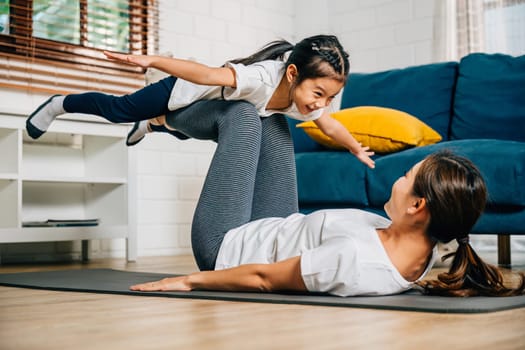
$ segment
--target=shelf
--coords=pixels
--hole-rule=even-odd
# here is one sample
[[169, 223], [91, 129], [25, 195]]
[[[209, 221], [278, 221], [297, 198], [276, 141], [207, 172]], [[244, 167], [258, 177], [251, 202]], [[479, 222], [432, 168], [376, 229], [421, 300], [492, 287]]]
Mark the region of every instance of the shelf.
[[0, 173], [0, 180], [16, 180], [18, 179], [18, 175], [15, 173]]
[[8, 180], [0, 180], [0, 228], [5, 227], [16, 227], [19, 225], [18, 214], [18, 184], [16, 181]]
[[18, 151], [19, 147], [18, 136], [18, 129], [0, 129], [0, 177], [2, 173], [16, 173], [18, 170]]
[[47, 132], [40, 140], [33, 142], [24, 142], [22, 146], [22, 160], [21, 173], [24, 178], [43, 178], [48, 179], [59, 178], [127, 178], [127, 149], [124, 138], [113, 137]]
[[21, 179], [22, 181], [33, 182], [39, 182], [62, 183], [74, 183], [97, 184], [113, 184], [118, 185], [127, 183], [127, 178], [123, 177], [64, 177], [46, 176], [42, 176], [34, 175], [32, 176], [22, 176]]
[[43, 221], [51, 218], [69, 220], [99, 218], [102, 224], [127, 224], [127, 186], [119, 184], [110, 184], [104, 183], [100, 184], [49, 182], [22, 182], [22, 221]]
[[58, 241], [85, 240], [92, 239], [108, 239], [129, 237], [129, 231], [127, 225], [101, 226], [92, 227], [44, 227], [4, 228], [0, 228], [0, 242], [5, 243], [45, 242]]
[[[84, 120], [77, 115], [69, 115], [67, 119], [60, 118], [54, 122], [46, 133], [36, 140], [30, 139], [25, 130], [25, 117], [0, 113], [0, 243], [44, 242], [57, 241], [126, 238], [128, 260], [133, 261], [136, 257], [136, 215], [128, 213], [135, 207], [129, 205], [129, 199], [135, 198], [130, 187], [130, 165], [135, 163], [130, 161], [131, 152], [125, 142], [130, 126], [93, 122], [101, 118], [91, 116], [90, 120]], [[66, 220], [85, 220], [94, 218], [99, 219], [99, 224], [94, 226], [48, 227], [23, 227], [23, 222], [44, 221], [49, 219]], [[131, 180], [134, 187], [136, 182]]]

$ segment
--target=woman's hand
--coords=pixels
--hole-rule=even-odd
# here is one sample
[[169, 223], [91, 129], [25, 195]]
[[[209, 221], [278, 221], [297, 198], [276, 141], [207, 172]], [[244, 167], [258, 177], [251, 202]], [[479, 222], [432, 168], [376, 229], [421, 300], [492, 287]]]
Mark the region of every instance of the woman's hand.
[[152, 63], [155, 58], [154, 56], [142, 55], [136, 55], [116, 53], [111, 52], [107, 51], [104, 51], [105, 56], [109, 59], [113, 60], [127, 63], [139, 66], [145, 68], [151, 67]]
[[161, 280], [157, 281], [140, 284], [134, 285], [130, 287], [130, 290], [137, 291], [191, 291], [191, 288], [188, 284], [188, 276], [181, 276], [175, 277], [165, 278]]

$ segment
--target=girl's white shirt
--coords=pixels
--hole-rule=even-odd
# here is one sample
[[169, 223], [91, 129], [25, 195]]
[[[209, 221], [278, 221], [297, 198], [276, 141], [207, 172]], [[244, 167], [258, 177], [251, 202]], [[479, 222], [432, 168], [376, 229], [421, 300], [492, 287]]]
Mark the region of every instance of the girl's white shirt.
[[[301, 272], [303, 280], [308, 290], [314, 292], [325, 292], [340, 296], [373, 295], [383, 295], [396, 294], [414, 287], [414, 282], [407, 281], [398, 271], [391, 261], [382, 243], [376, 230], [390, 225], [390, 220], [376, 214], [356, 209], [330, 209], [317, 211], [306, 215], [297, 213], [284, 218], [267, 218], [254, 221], [228, 231], [220, 247], [216, 262], [215, 269], [219, 270], [251, 263], [273, 263], [297, 256], [301, 256]], [[429, 272], [437, 257], [437, 248], [434, 247], [431, 258], [423, 274], [419, 277], [418, 282]]]
[[196, 101], [206, 99], [244, 100], [253, 104], [261, 116], [267, 117], [275, 113], [279, 113], [284, 114], [294, 119], [305, 121], [318, 119], [322, 114], [324, 109], [320, 109], [306, 115], [300, 114], [294, 102], [286, 110], [271, 110], [266, 108], [269, 102], [285, 73], [285, 63], [281, 61], [267, 60], [252, 64], [247, 66], [242, 64], [227, 63], [226, 66], [232, 68], [235, 72], [236, 84], [236, 88], [217, 86], [213, 86], [201, 85], [186, 81], [178, 78], [172, 90], [168, 104], [168, 108], [173, 111], [187, 106]]

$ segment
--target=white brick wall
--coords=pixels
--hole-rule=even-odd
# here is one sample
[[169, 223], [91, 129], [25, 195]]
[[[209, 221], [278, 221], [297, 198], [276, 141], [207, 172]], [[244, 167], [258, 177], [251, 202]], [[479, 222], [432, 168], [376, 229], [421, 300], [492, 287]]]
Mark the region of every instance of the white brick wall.
[[[297, 2], [297, 21], [296, 36], [301, 37], [318, 32], [327, 32], [334, 33], [339, 36], [345, 49], [350, 53], [352, 71], [368, 72], [403, 67], [431, 62], [432, 50], [434, 0], [347, 0], [329, 1], [306, 0]], [[322, 21], [309, 21], [308, 18], [315, 18], [320, 11], [326, 12], [321, 16]]]

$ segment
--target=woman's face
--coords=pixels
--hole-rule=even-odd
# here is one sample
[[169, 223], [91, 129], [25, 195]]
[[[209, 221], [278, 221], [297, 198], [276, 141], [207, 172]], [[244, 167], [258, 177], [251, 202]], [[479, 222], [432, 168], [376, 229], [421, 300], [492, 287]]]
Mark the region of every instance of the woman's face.
[[413, 193], [413, 186], [415, 177], [423, 161], [416, 164], [393, 184], [390, 198], [384, 207], [385, 211], [392, 221], [396, 219], [401, 218], [407, 213], [408, 209], [414, 205], [418, 198]]
[[306, 79], [296, 86], [292, 93], [293, 99], [299, 112], [304, 115], [309, 114], [318, 109], [327, 107], [331, 102], [335, 96], [339, 93], [343, 86], [342, 81], [327, 77]]

